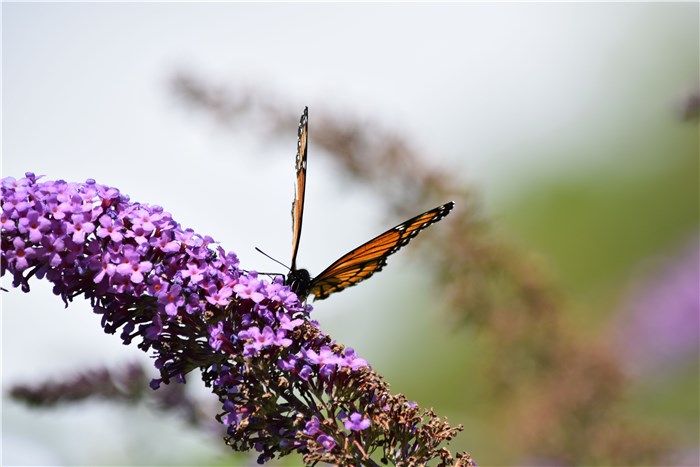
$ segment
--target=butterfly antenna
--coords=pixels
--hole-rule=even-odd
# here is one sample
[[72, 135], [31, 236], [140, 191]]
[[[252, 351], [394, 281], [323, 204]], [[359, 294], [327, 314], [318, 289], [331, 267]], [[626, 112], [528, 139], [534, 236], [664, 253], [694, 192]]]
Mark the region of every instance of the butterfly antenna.
[[291, 268], [267, 254], [263, 251], [257, 247], [254, 248], [257, 250], [257, 251], [273, 261], [279, 264], [285, 268], [289, 270], [291, 270]]

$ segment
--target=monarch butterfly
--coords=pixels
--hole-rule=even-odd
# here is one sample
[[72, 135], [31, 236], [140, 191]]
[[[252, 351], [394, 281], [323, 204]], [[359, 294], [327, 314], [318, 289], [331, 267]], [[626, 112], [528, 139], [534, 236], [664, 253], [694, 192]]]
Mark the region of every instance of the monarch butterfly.
[[418, 215], [390, 229], [339, 258], [313, 279], [307, 269], [297, 269], [296, 262], [302, 227], [306, 181], [308, 133], [308, 107], [306, 107], [301, 117], [298, 132], [298, 145], [296, 159], [296, 176], [295, 197], [292, 204], [292, 224], [293, 230], [291, 267], [285, 283], [303, 300], [309, 295], [314, 295], [314, 300], [325, 299], [331, 294], [357, 284], [378, 272], [387, 264], [387, 258], [404, 246], [421, 231], [446, 216], [455, 205], [452, 201]]

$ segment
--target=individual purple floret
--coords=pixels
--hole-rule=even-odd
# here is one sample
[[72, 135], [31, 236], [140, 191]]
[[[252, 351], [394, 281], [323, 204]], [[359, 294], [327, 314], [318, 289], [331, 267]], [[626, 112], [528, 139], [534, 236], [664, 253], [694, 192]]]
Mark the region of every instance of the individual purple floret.
[[322, 448], [326, 450], [326, 451], [330, 451], [334, 448], [336, 444], [332, 437], [324, 434], [323, 435], [319, 435], [316, 439], [317, 443], [322, 446]]
[[[162, 207], [133, 202], [117, 190], [94, 182], [41, 181], [33, 173], [27, 173], [23, 179], [2, 178], [2, 236], [1, 273], [13, 275], [12, 285], [28, 292], [31, 277], [49, 280], [66, 304], [81, 295], [90, 300], [106, 334], [120, 332], [121, 339], [151, 353], [161, 377], [151, 382], [153, 389], [172, 381], [184, 383], [191, 370], [200, 369], [205, 382], [218, 397], [222, 408], [216, 419], [227, 426], [227, 443], [239, 451], [258, 450], [260, 462], [295, 452], [303, 454], [305, 462], [376, 465], [373, 456], [390, 463], [421, 464], [437, 458], [444, 466], [455, 462], [441, 443], [455, 435], [462, 427], [452, 428], [432, 414], [407, 405], [404, 397], [390, 395], [387, 386], [352, 349], [336, 344], [307, 316], [311, 310], [278, 277], [271, 282], [240, 268], [237, 256], [216, 245], [212, 238], [181, 227]], [[338, 414], [352, 413], [339, 423]]]
[[364, 418], [362, 414], [356, 412], [351, 414], [348, 419], [344, 421], [344, 427], [348, 430], [359, 431], [367, 429], [370, 425], [370, 421], [368, 418]]

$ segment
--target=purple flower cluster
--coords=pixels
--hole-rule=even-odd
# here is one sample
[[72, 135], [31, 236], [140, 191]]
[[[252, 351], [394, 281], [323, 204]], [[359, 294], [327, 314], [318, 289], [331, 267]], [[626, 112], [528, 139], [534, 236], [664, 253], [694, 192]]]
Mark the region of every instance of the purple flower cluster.
[[[403, 400], [390, 395], [385, 384], [353, 350], [335, 343], [307, 318], [312, 306], [304, 305], [279, 276], [272, 281], [263, 280], [254, 272], [241, 270], [236, 255], [214, 246], [213, 239], [182, 228], [161, 207], [134, 203], [116, 189], [97, 184], [93, 179], [82, 183], [40, 180], [29, 172], [23, 179], [2, 178], [2, 239], [1, 272], [13, 275], [13, 285], [29, 292], [30, 277], [49, 280], [66, 304], [81, 294], [90, 300], [95, 312], [102, 315], [102, 325], [107, 334], [120, 330], [125, 345], [137, 340], [139, 348], [153, 353], [160, 378], [151, 382], [153, 389], [172, 380], [183, 382], [190, 371], [200, 368], [205, 382], [219, 398], [224, 410], [216, 417], [229, 428], [227, 441], [235, 450], [258, 450], [261, 462], [293, 452], [303, 453], [307, 462], [369, 463], [369, 452], [382, 448], [385, 459], [449, 459], [437, 445], [460, 430], [430, 418], [425, 430], [440, 428], [432, 438], [423, 435], [418, 425], [422, 417]], [[411, 410], [414, 423], [404, 426], [405, 410]], [[391, 437], [385, 433], [388, 428], [403, 435]]]

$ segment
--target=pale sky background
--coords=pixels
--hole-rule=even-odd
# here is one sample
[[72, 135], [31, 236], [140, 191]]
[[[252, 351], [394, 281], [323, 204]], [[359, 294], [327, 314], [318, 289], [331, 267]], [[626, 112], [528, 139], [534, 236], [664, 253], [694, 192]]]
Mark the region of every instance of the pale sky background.
[[[463, 181], [478, 187], [488, 208], [516, 193], [518, 188], [559, 171], [585, 170], [606, 164], [615, 155], [604, 146], [623, 131], [636, 136], [650, 115], [671, 114], [673, 102], [691, 88], [696, 75], [674, 81], [664, 78], [669, 52], [685, 46], [697, 25], [697, 5], [621, 4], [229, 4], [217, 3], [195, 4], [2, 4], [2, 176], [20, 177], [26, 171], [75, 182], [91, 178], [129, 194], [133, 200], [162, 205], [184, 226], [208, 234], [239, 255], [243, 268], [267, 270], [275, 266], [253, 251], [255, 245], [288, 262], [291, 235], [289, 221], [297, 127], [291, 125], [287, 139], [267, 143], [247, 134], [226, 134], [199, 113], [192, 114], [172, 97], [167, 84], [175, 71], [187, 70], [220, 83], [252, 84], [301, 109], [310, 107], [310, 131], [314, 131], [314, 112], [340, 112], [381, 121], [385, 126], [410, 134], [419, 148], [428, 148], [436, 164], [453, 169]], [[28, 410], [3, 398], [3, 458], [6, 464], [88, 464], [111, 459], [113, 463], [185, 462], [183, 453], [211, 449], [194, 434], [156, 416], [139, 415], [97, 404], [45, 414]], [[66, 371], [144, 358], [136, 348], [123, 347], [116, 336], [104, 336], [87, 303], [76, 302], [66, 310], [46, 283], [34, 282], [32, 294], [2, 293], [2, 391], [13, 384], [62, 375]], [[299, 263], [316, 273], [344, 252], [404, 219], [385, 219], [372, 206], [373, 194], [345, 180], [335, 166], [310, 146], [306, 216]], [[373, 363], [390, 350], [391, 318], [377, 314], [393, 300], [372, 298], [407, 282], [420, 291], [422, 278], [408, 269], [416, 264], [398, 255], [374, 280], [318, 304], [316, 316], [338, 340], [352, 346]], [[567, 157], [566, 148], [581, 145], [581, 138], [602, 149], [587, 161]], [[144, 458], [144, 450], [155, 444], [154, 431], [168, 438], [168, 451]], [[655, 90], [640, 109], [618, 104], [649, 95], [649, 87]], [[125, 426], [140, 426], [137, 434], [124, 434]], [[547, 151], [521, 151], [539, 144]], [[417, 205], [416, 212], [433, 207]]]

